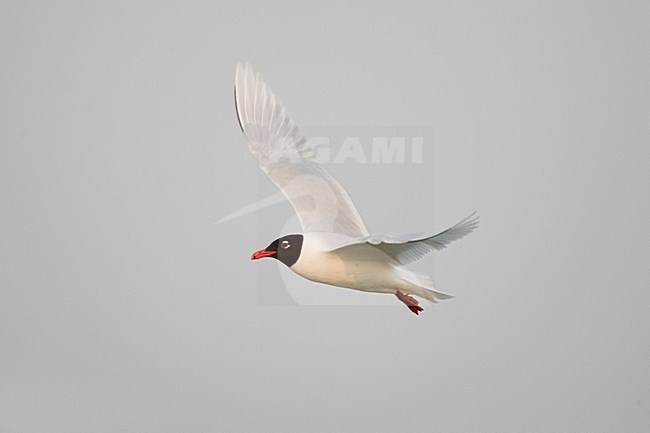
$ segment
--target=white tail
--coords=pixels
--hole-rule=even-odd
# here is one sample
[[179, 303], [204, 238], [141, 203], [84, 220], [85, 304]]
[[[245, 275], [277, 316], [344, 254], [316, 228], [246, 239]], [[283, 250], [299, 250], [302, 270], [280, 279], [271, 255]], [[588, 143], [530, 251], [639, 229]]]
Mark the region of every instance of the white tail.
[[436, 303], [440, 300], [444, 300], [453, 298], [453, 296], [433, 290], [433, 283], [431, 277], [428, 275], [407, 270], [402, 268], [396, 267], [395, 269], [399, 278], [408, 283], [408, 288], [404, 289], [409, 293], [421, 297], [430, 301]]

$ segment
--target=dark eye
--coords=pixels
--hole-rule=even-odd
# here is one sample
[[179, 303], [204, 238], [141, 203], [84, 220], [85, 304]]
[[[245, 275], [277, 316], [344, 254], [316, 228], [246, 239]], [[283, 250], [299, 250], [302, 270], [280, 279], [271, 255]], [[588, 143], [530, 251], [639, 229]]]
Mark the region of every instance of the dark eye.
[[281, 248], [286, 249], [287, 249], [291, 246], [289, 242], [285, 240], [286, 241], [282, 241], [281, 246]]

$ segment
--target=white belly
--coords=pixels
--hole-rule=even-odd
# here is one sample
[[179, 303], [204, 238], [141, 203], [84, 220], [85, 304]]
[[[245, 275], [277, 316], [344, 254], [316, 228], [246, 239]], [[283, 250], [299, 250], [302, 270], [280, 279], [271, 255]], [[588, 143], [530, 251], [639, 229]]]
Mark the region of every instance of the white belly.
[[394, 274], [394, 267], [383, 253], [371, 247], [365, 254], [343, 255], [323, 251], [323, 245], [318, 238], [310, 238], [306, 235], [299, 259], [291, 268], [295, 273], [309, 280], [336, 286], [371, 292], [393, 293], [404, 283]]

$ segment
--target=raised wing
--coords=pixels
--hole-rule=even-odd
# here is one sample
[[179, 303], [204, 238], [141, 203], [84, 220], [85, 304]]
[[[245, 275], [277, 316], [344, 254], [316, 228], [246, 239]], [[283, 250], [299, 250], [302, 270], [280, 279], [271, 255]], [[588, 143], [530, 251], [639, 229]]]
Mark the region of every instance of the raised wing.
[[437, 234], [418, 233], [402, 234], [378, 234], [355, 239], [339, 245], [330, 251], [339, 251], [346, 248], [354, 248], [360, 245], [370, 245], [382, 251], [387, 254], [400, 264], [404, 265], [420, 259], [433, 250], [441, 250], [447, 247], [452, 241], [463, 238], [477, 228], [479, 223], [479, 218], [476, 211], [469, 216], [450, 228]]
[[344, 234], [352, 237], [367, 236], [368, 232], [359, 214], [346, 191], [316, 162], [314, 151], [306, 144], [307, 140], [300, 132], [292, 119], [266, 84], [260, 74], [254, 72], [249, 64], [237, 64], [235, 87], [235, 96], [236, 110], [240, 126], [249, 143], [249, 149], [256, 156], [259, 166], [284, 194], [293, 207], [301, 223], [304, 233], [317, 232], [331, 232]]

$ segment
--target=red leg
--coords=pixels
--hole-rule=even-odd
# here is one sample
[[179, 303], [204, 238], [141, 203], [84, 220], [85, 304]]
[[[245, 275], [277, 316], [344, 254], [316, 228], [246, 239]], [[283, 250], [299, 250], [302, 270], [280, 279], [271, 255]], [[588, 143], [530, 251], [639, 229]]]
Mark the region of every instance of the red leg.
[[398, 290], [396, 293], [397, 298], [407, 306], [414, 314], [419, 315], [419, 312], [424, 310], [419, 305], [418, 301], [413, 297]]

